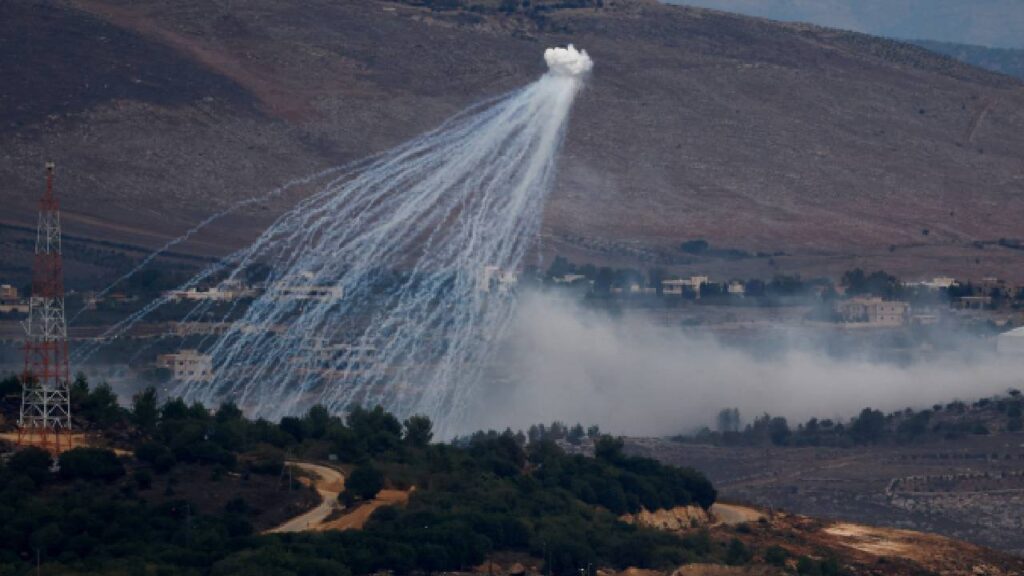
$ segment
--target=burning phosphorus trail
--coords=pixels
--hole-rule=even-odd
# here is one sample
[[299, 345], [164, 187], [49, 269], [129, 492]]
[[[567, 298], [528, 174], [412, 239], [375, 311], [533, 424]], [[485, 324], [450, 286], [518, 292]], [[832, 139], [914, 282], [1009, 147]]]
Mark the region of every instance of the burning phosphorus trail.
[[[538, 234], [544, 202], [550, 190], [572, 103], [593, 65], [586, 52], [571, 46], [546, 50], [547, 73], [532, 84], [456, 116], [434, 130], [382, 154], [346, 178], [333, 181], [280, 218], [251, 245], [192, 280], [187, 287], [216, 279], [226, 286], [259, 273], [263, 288], [247, 308], [199, 303], [187, 318], [226, 323], [227, 329], [199, 345], [212, 358], [213, 377], [182, 382], [177, 393], [210, 404], [232, 400], [252, 414], [272, 418], [301, 412], [318, 403], [337, 413], [354, 404], [381, 405], [402, 417], [418, 413], [430, 416], [442, 436], [456, 432], [515, 313], [516, 298], [494, 285], [494, 278], [509, 278]], [[121, 325], [111, 335], [125, 333]]]

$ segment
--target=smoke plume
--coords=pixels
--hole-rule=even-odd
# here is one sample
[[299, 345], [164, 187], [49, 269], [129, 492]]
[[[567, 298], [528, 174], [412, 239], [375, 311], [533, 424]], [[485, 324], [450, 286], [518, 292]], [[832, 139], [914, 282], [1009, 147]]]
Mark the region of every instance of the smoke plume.
[[680, 327], [659, 326], [646, 319], [629, 316], [615, 318], [548, 295], [535, 295], [524, 298], [507, 360], [517, 382], [490, 390], [475, 426], [489, 428], [524, 428], [533, 423], [557, 421], [598, 425], [612, 433], [632, 435], [666, 435], [688, 432], [705, 425], [712, 426], [719, 408], [737, 406], [747, 421], [765, 412], [786, 417], [794, 424], [812, 417], [849, 418], [866, 406], [883, 410], [926, 407], [958, 398], [974, 399], [1006, 391], [1008, 387], [1020, 386], [1021, 362], [986, 353], [972, 357], [948, 355], [906, 365], [869, 359], [862, 356], [836, 357], [802, 343], [816, 339], [797, 330], [774, 332], [765, 339], [774, 342], [772, 353], [727, 345], [704, 330], [685, 334]]

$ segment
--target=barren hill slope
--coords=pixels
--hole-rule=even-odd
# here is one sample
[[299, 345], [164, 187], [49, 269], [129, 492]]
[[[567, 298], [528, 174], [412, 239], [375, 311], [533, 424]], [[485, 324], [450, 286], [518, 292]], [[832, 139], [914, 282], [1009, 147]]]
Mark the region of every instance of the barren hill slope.
[[[686, 264], [674, 247], [683, 239], [705, 238], [714, 245], [788, 255], [739, 263], [692, 262], [697, 269], [832, 272], [852, 265], [883, 266], [908, 274], [946, 273], [1024, 277], [1024, 252], [973, 242], [1024, 236], [1024, 84], [903, 44], [856, 34], [634, 0], [606, 1], [603, 8], [556, 9], [539, 15], [460, 10], [437, 12], [412, 3], [377, 1], [84, 0], [42, 1], [0, 3], [0, 201], [0, 224], [31, 227], [44, 159], [57, 160], [68, 234], [153, 247], [217, 210], [302, 175], [382, 150], [435, 125], [468, 104], [525, 84], [543, 72], [542, 48], [571, 41], [591, 52], [596, 70], [574, 113], [557, 188], [546, 215], [544, 248], [592, 259], [646, 259]], [[259, 229], [300, 193], [248, 210], [180, 249], [205, 254], [223, 253], [258, 234]], [[24, 273], [22, 230], [0, 229], [0, 245], [9, 274]], [[81, 275], [99, 273], [99, 268], [81, 266]]]

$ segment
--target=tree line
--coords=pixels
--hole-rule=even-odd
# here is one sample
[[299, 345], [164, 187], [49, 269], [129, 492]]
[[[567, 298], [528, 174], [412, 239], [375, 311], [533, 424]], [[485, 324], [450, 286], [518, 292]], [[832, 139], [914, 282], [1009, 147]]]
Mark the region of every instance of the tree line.
[[[549, 434], [530, 439], [512, 432], [481, 431], [454, 444], [434, 443], [431, 421], [419, 415], [402, 420], [380, 408], [353, 407], [342, 418], [317, 405], [302, 415], [274, 421], [246, 419], [239, 408], [229, 403], [215, 409], [174, 398], [162, 402], [151, 388], [136, 395], [128, 408], [121, 407], [107, 386], [90, 387], [85, 378], [76, 380], [72, 397], [78, 426], [90, 429], [128, 452], [121, 455], [104, 448], [78, 448], [62, 453], [54, 463], [49, 453], [28, 447], [12, 454], [0, 470], [0, 575], [26, 573], [39, 556], [49, 574], [366, 574], [384, 571], [400, 574], [463, 570], [479, 564], [490, 554], [504, 551], [531, 554], [553, 574], [572, 575], [584, 566], [668, 568], [690, 560], [723, 561], [727, 550], [699, 531], [684, 537], [636, 527], [618, 520], [622, 513], [684, 505], [710, 507], [717, 495], [712, 484], [698, 472], [623, 454], [621, 440], [594, 433], [595, 458], [565, 454]], [[208, 469], [211, 483], [227, 476], [280, 476], [286, 459], [333, 462], [346, 471], [350, 482], [342, 501], [355, 507], [384, 487], [416, 487], [406, 507], [380, 507], [361, 531], [259, 535], [254, 528], [252, 506], [239, 499], [227, 499], [219, 510], [204, 511], [173, 492], [175, 475]], [[154, 498], [154, 486], [167, 486], [161, 498]]]
[[983, 398], [970, 405], [961, 401], [937, 404], [928, 409], [908, 408], [888, 413], [868, 407], [863, 408], [856, 416], [844, 422], [826, 418], [813, 418], [792, 427], [786, 418], [765, 413], [744, 425], [738, 408], [725, 408], [718, 413], [714, 430], [704, 427], [692, 434], [676, 436], [679, 441], [741, 446], [822, 446], [845, 447], [879, 444], [906, 444], [938, 440], [955, 440], [970, 435], [986, 435], [996, 432], [1019, 432], [1023, 429], [1022, 414], [1024, 402], [1018, 389], [1010, 389], [1005, 397]]

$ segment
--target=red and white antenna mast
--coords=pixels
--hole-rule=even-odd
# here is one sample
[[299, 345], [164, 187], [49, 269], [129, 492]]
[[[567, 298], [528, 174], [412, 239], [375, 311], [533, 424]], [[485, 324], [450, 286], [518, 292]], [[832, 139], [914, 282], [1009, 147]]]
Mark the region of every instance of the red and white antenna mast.
[[29, 315], [24, 325], [26, 332], [22, 397], [19, 422], [19, 443], [39, 445], [61, 451], [61, 435], [69, 435], [71, 427], [70, 390], [70, 375], [68, 357], [67, 329], [65, 314], [59, 206], [53, 192], [54, 163], [46, 163], [46, 191], [40, 200]]

